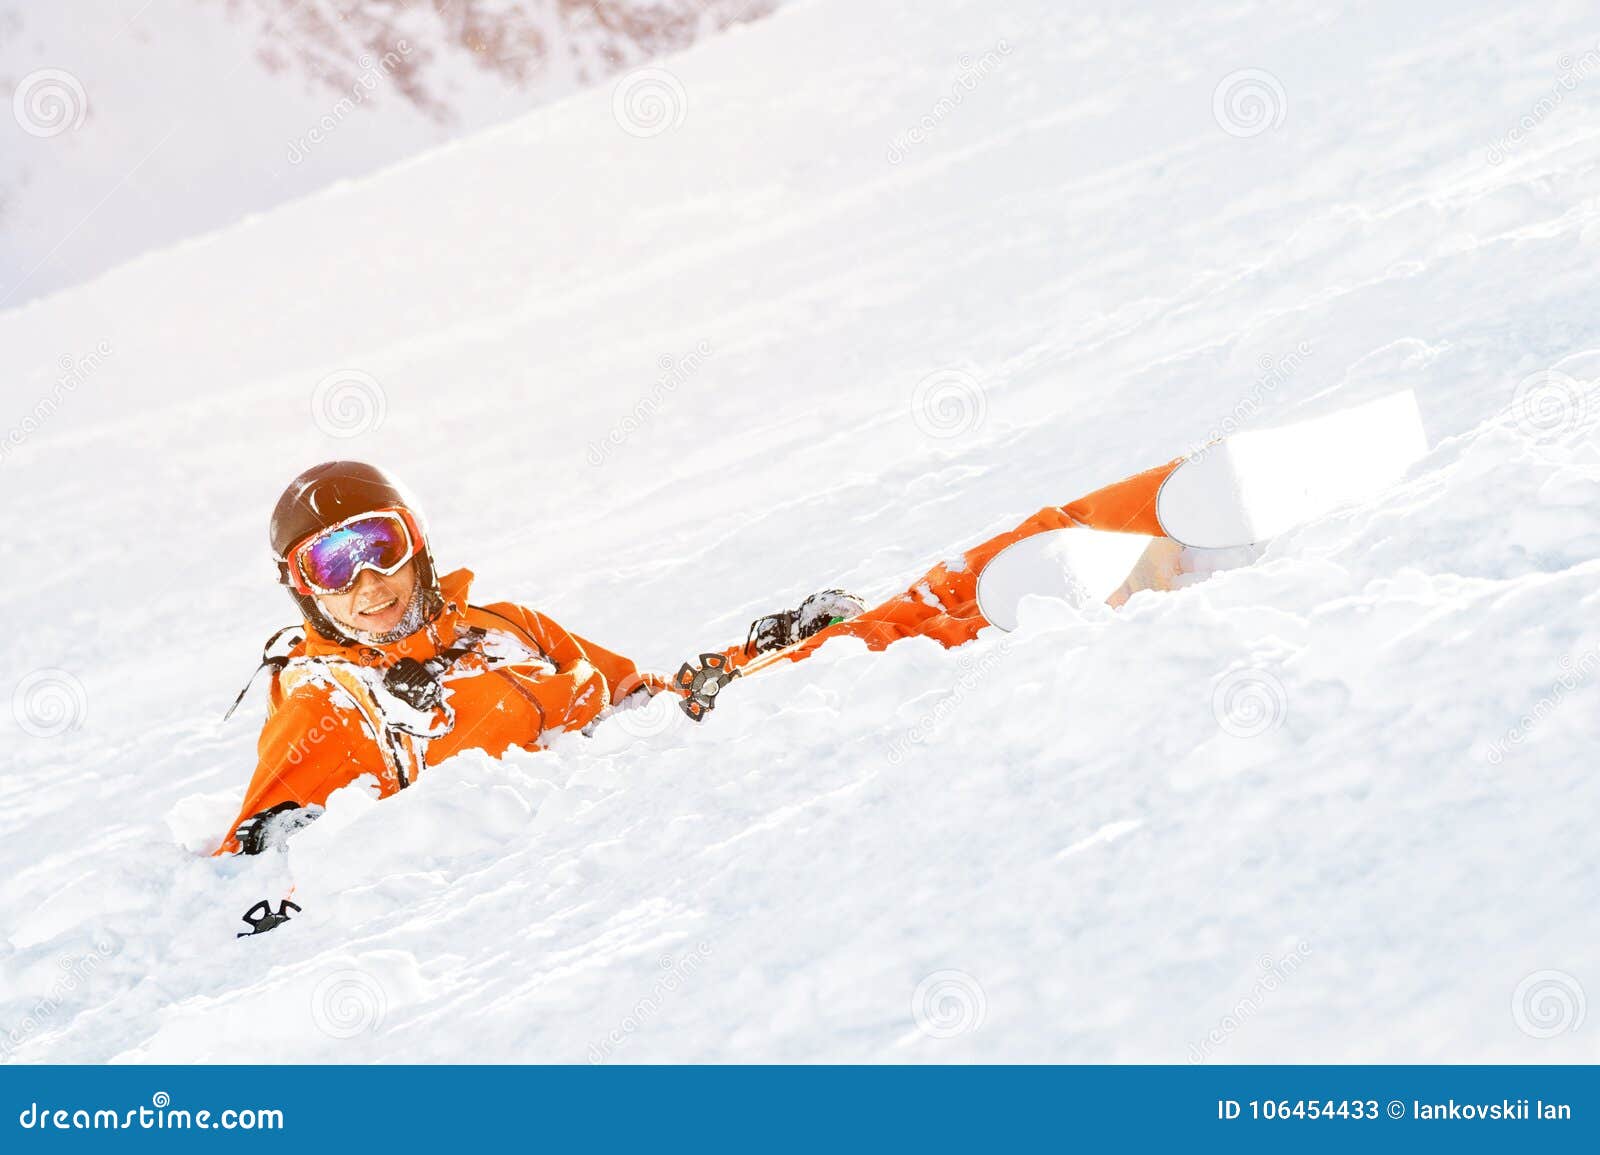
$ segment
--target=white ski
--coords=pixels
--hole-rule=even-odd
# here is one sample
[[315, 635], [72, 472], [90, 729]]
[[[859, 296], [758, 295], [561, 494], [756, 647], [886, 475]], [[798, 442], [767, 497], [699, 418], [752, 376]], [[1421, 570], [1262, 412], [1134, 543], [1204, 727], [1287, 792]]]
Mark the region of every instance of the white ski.
[[1238, 433], [1210, 445], [1175, 470], [1162, 486], [1157, 501], [1157, 517], [1168, 535], [1186, 545], [1203, 548], [1225, 548], [1266, 541], [1294, 527], [1395, 484], [1427, 451], [1427, 442], [1415, 396], [1408, 390], [1329, 415], [1271, 429]]
[[980, 612], [986, 620], [1009, 633], [1017, 627], [1020, 602], [1029, 594], [1066, 601], [1077, 609], [1105, 602], [1122, 584], [1152, 539], [1146, 535], [1103, 532], [1085, 528], [1068, 528], [1037, 534], [1011, 545], [988, 562], [979, 577], [977, 596]]
[[[1254, 546], [1349, 502], [1368, 497], [1396, 483], [1428, 449], [1415, 395], [1408, 390], [1325, 416], [1265, 430], [1243, 432], [1221, 440], [1189, 458], [1168, 477], [1157, 496], [1157, 518], [1169, 537], [1192, 550], [1231, 550]], [[1121, 589], [1153, 538], [1077, 527], [1040, 534], [1012, 545], [992, 559], [980, 576], [977, 594], [980, 611], [989, 622], [1009, 632], [1017, 627], [1019, 602], [1029, 594], [1056, 598], [1078, 607], [1101, 603]]]

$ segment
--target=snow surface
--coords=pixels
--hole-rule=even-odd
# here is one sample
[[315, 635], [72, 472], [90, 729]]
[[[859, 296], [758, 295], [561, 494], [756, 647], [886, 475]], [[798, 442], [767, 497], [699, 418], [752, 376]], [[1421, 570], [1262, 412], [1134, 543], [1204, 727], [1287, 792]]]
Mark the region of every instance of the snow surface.
[[[1600, 844], [1594, 679], [1600, 674], [1600, 325], [1591, 288], [1600, 248], [1600, 79], [1592, 10], [1582, 5], [1244, 3], [1089, 12], [1074, 4], [816, 0], [671, 58], [683, 119], [654, 137], [623, 132], [603, 88], [0, 315], [8, 419], [0, 542], [7, 630], [0, 685], [14, 691], [0, 791], [0, 1025], [16, 1061], [720, 1060], [1597, 1061]], [[261, 694], [227, 727], [218, 721], [268, 632], [291, 619], [263, 541], [272, 499], [304, 464], [352, 454], [392, 465], [425, 497], [441, 562], [475, 567], [478, 597], [519, 600], [658, 669], [741, 635], [750, 619], [834, 583], [881, 598], [987, 533], [1227, 431], [1307, 416], [1406, 387], [1416, 389], [1435, 448], [1397, 487], [1275, 540], [1255, 565], [1109, 612], [1027, 600], [1021, 630], [950, 652], [916, 641], [873, 655], [852, 641], [735, 685], [702, 727], [662, 703], [531, 755], [459, 758], [382, 804], [352, 787], [280, 857], [206, 859], [250, 773]], [[267, 937], [235, 942], [240, 912], [293, 884], [304, 914]]]

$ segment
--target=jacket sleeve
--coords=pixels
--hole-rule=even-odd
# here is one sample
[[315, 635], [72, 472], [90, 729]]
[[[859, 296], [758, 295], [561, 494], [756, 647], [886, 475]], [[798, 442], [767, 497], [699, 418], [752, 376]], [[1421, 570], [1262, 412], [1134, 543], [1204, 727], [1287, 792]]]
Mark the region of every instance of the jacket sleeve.
[[614, 705], [642, 687], [649, 688], [651, 693], [659, 692], [658, 679], [638, 670], [636, 663], [577, 635], [567, 634], [606, 680], [610, 693], [609, 701]]
[[241, 848], [235, 832], [244, 820], [286, 803], [299, 807], [323, 805], [330, 794], [365, 774], [371, 774], [387, 787], [388, 774], [375, 741], [357, 710], [339, 708], [330, 692], [320, 687], [305, 687], [273, 705], [258, 742], [258, 763], [236, 820], [230, 825], [216, 854], [235, 853]]
[[534, 702], [543, 718], [543, 730], [578, 730], [595, 721], [605, 709], [642, 690], [652, 695], [668, 687], [665, 678], [640, 671], [633, 661], [569, 631], [544, 614], [509, 603], [500, 603], [482, 608], [517, 625], [535, 643], [556, 670], [516, 679], [524, 696]]

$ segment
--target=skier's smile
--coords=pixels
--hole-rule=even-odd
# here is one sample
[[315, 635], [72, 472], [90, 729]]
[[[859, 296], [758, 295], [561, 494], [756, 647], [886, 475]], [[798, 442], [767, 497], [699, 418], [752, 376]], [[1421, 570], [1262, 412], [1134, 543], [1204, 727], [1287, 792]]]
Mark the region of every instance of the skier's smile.
[[399, 599], [395, 597], [375, 606], [358, 609], [356, 615], [358, 619], [370, 619], [385, 613], [393, 606], [398, 604]]
[[375, 626], [380, 624], [391, 609], [399, 604], [399, 598], [392, 598], [380, 605], [370, 608], [359, 609], [356, 613], [356, 621], [363, 621]]

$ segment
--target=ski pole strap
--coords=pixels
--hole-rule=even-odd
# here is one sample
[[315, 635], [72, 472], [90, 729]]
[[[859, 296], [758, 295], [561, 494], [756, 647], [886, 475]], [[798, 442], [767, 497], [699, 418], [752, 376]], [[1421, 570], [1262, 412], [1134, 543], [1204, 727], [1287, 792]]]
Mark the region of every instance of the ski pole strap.
[[[270, 668], [280, 672], [287, 664], [293, 649], [304, 640], [302, 626], [290, 626], [279, 630], [270, 637], [263, 647], [261, 660], [223, 717], [224, 724], [231, 718], [248, 693], [262, 670]], [[284, 635], [291, 633], [296, 635], [284, 653], [275, 655], [271, 653], [273, 647]]]

